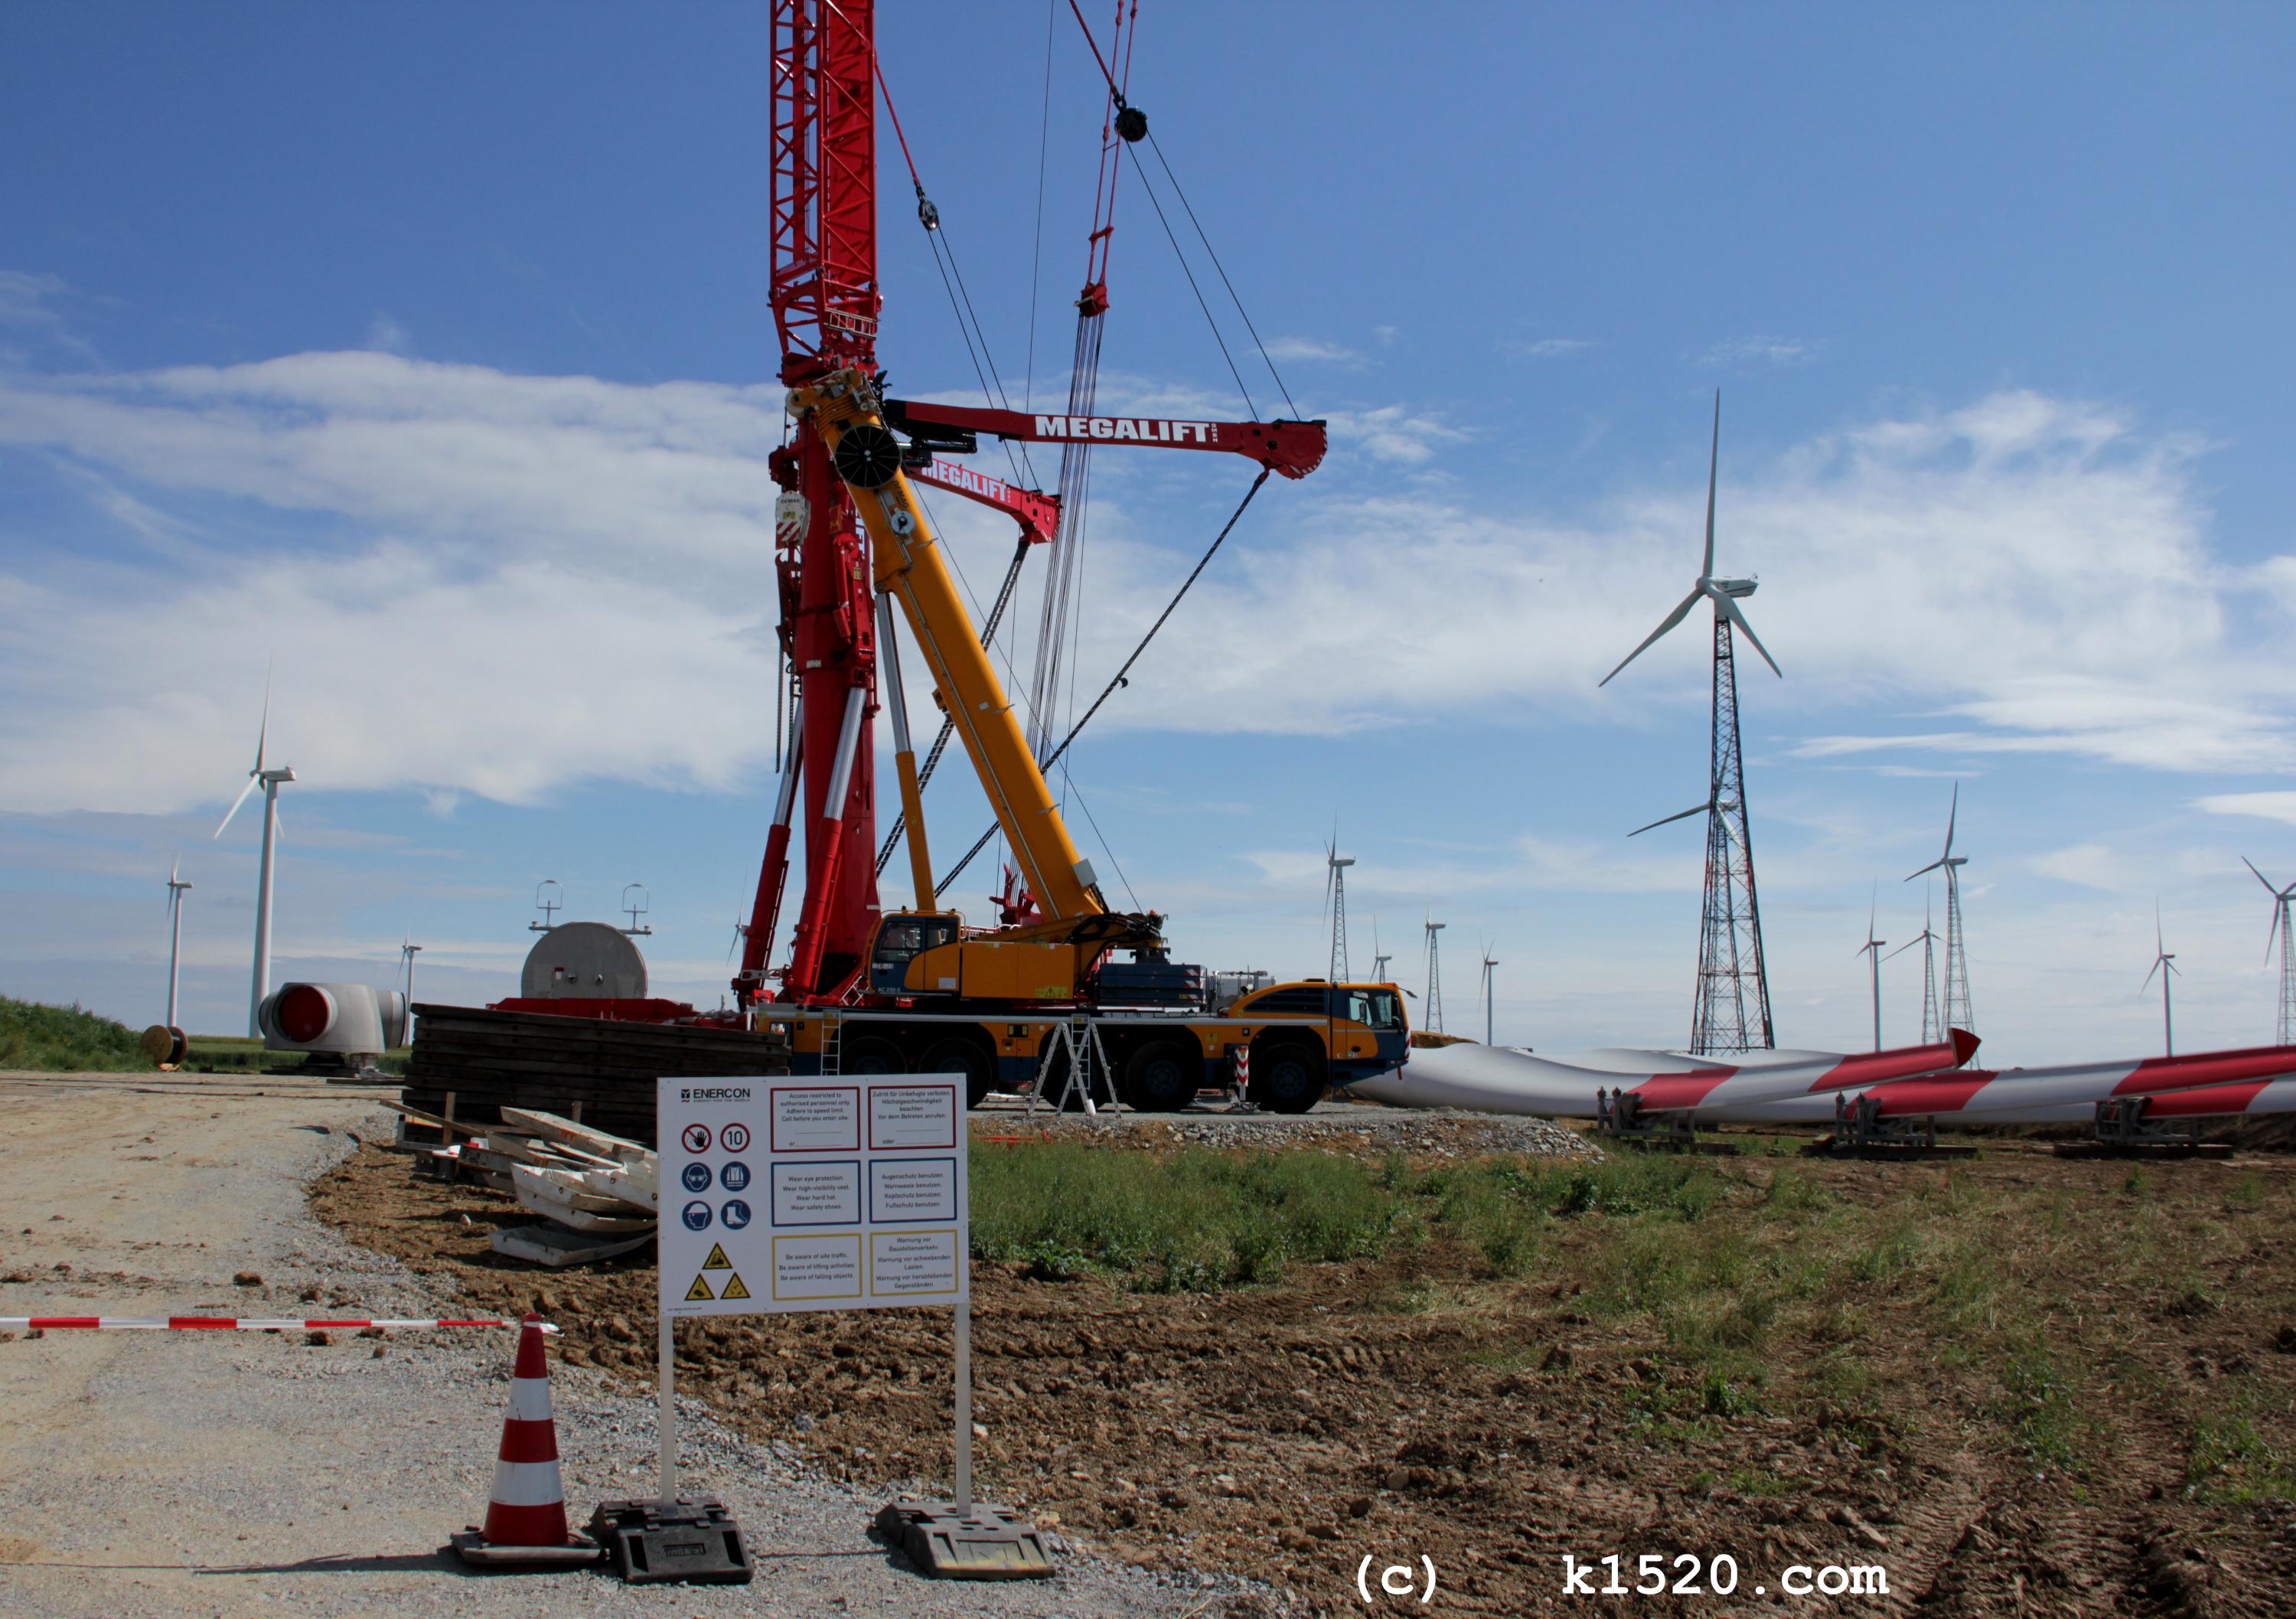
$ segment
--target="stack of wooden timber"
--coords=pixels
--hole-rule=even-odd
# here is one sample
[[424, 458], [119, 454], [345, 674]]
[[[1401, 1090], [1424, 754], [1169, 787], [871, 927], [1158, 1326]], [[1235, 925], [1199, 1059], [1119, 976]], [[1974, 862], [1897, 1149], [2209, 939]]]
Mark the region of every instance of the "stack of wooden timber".
[[499, 1122], [504, 1106], [551, 1112], [647, 1146], [653, 1146], [656, 1081], [662, 1077], [786, 1074], [790, 1070], [786, 1038], [775, 1033], [684, 1024], [649, 1023], [422, 1004], [413, 1008], [418, 1023], [401, 1098], [409, 1106], [441, 1115], [452, 1093], [454, 1120], [475, 1128]]
[[475, 1136], [405, 1104], [387, 1104], [415, 1124], [439, 1130], [444, 1146], [409, 1148], [433, 1174], [508, 1195], [522, 1208], [551, 1223], [496, 1230], [488, 1238], [495, 1252], [554, 1269], [630, 1253], [654, 1238], [659, 1213], [659, 1157], [643, 1145], [546, 1112], [504, 1107], [502, 1123]]

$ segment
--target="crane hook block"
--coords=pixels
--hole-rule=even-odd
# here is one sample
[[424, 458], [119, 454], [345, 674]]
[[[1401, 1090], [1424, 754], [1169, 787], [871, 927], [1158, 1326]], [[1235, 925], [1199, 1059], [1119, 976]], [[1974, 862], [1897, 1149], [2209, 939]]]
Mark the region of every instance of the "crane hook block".
[[1148, 121], [1145, 112], [1136, 106], [1127, 104], [1119, 109], [1114, 121], [1115, 130], [1125, 142], [1136, 144], [1145, 136], [1148, 131]]
[[861, 422], [845, 429], [832, 456], [835, 470], [843, 481], [856, 489], [875, 489], [891, 481], [900, 466], [902, 453], [899, 440], [885, 427]]

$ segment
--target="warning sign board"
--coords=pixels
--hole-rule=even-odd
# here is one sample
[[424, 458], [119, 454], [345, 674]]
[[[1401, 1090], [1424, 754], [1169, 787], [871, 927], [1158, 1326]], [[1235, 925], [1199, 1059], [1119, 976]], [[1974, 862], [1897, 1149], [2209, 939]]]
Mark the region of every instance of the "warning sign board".
[[684, 1194], [660, 1233], [661, 1309], [671, 1315], [773, 1312], [952, 1303], [969, 1297], [969, 1188], [965, 1151], [964, 1075], [666, 1078], [660, 1082], [658, 1130], [665, 1185]]

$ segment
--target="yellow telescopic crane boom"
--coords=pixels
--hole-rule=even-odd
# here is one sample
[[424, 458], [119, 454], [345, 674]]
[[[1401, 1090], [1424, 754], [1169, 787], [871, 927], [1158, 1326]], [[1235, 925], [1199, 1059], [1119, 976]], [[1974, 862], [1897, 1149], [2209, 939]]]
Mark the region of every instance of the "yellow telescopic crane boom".
[[[875, 390], [859, 371], [845, 371], [791, 393], [791, 415], [813, 415], [872, 537], [875, 582], [880, 594], [898, 600], [934, 680], [937, 698], [952, 720], [1045, 921], [1003, 935], [1089, 943], [1093, 949], [1161, 941], [1155, 917], [1113, 915], [1075, 845], [901, 466], [902, 446], [884, 423]], [[901, 790], [912, 837], [922, 847], [922, 823], [912, 754], [902, 760]], [[919, 909], [932, 908], [928, 874], [919, 877]]]

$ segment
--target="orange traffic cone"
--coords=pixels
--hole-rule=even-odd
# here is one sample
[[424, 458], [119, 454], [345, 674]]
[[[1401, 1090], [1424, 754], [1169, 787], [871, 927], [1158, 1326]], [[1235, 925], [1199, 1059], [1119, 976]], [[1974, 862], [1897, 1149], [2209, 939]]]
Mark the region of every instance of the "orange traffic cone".
[[594, 1540], [570, 1533], [562, 1492], [540, 1317], [530, 1312], [524, 1317], [511, 1385], [510, 1403], [484, 1526], [450, 1537], [454, 1549], [465, 1562], [488, 1567], [552, 1567], [587, 1564], [599, 1558], [601, 1549]]

